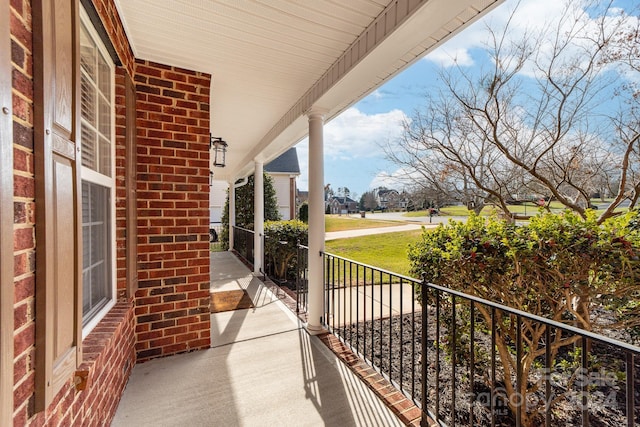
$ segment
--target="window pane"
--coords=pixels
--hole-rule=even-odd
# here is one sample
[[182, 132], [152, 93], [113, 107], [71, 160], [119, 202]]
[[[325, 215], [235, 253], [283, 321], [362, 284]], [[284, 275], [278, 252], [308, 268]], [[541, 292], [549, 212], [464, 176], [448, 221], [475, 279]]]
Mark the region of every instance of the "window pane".
[[90, 124], [95, 127], [96, 125], [96, 98], [92, 83], [90, 81], [85, 74], [82, 74], [81, 79], [81, 117]]
[[96, 134], [94, 130], [89, 127], [86, 123], [82, 123], [81, 128], [81, 135], [82, 157], [82, 166], [95, 170], [97, 169], [96, 160], [97, 155], [96, 150]]
[[105, 138], [100, 138], [99, 145], [100, 143], [100, 154], [99, 158], [100, 166], [99, 172], [107, 176], [111, 176], [111, 146], [108, 140], [104, 139]]
[[88, 34], [88, 32], [84, 25], [82, 25], [80, 33], [81, 33], [80, 41], [81, 47], [81, 67], [95, 82], [96, 76], [95, 64], [96, 60], [96, 52], [97, 50], [95, 44]]
[[82, 181], [83, 206], [83, 314], [85, 322], [111, 298], [111, 266], [110, 262], [111, 242], [111, 226], [109, 202], [110, 189], [87, 181]]
[[[80, 37], [81, 51], [81, 111], [82, 183], [83, 281], [83, 324], [88, 324], [100, 310], [114, 298], [114, 268], [112, 232], [115, 225], [112, 215], [114, 186], [112, 169], [114, 162], [112, 158], [113, 139], [113, 96], [114, 78], [113, 63], [89, 23], [83, 18]], [[87, 173], [88, 168], [103, 176], [98, 176], [94, 173]]]
[[90, 311], [91, 307], [90, 301], [91, 301], [91, 270], [83, 270], [83, 316]]
[[98, 81], [100, 90], [105, 97], [110, 97], [111, 91], [111, 69], [102, 54], [98, 54], [98, 62], [99, 76]]
[[112, 90], [113, 71], [108, 61], [98, 48], [96, 42], [92, 39], [92, 35], [83, 25], [81, 37], [81, 41], [83, 48], [81, 55], [82, 68], [81, 77], [81, 118], [82, 156], [83, 166], [89, 168], [111, 178], [111, 145], [113, 116], [112, 115]]
[[99, 96], [99, 126], [98, 130], [102, 136], [110, 140], [111, 134], [111, 109], [109, 104], [103, 96]]

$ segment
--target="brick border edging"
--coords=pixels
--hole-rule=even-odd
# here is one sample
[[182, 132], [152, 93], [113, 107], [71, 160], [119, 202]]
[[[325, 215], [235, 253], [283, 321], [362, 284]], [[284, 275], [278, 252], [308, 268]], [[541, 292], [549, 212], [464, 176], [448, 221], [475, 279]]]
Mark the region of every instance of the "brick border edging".
[[[421, 422], [421, 411], [417, 406], [380, 374], [358, 357], [352, 350], [333, 334], [327, 332], [317, 336], [336, 356], [342, 362], [376, 394], [383, 402], [406, 426], [419, 427]], [[296, 310], [295, 295], [290, 295], [291, 291], [276, 284], [266, 276], [262, 283], [284, 304], [295, 314]], [[307, 322], [306, 312], [297, 314], [301, 320]], [[428, 422], [429, 426], [437, 426], [429, 417]]]
[[392, 385], [389, 381], [359, 358], [348, 346], [341, 342], [339, 338], [328, 332], [317, 336], [323, 343], [353, 372], [365, 383], [406, 426], [419, 427], [421, 420], [421, 410], [409, 399]]

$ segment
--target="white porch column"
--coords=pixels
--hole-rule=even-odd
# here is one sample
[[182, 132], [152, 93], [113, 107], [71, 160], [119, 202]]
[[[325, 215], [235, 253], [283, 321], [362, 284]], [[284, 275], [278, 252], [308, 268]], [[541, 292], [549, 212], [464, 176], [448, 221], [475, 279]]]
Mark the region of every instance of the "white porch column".
[[309, 123], [309, 184], [309, 222], [308, 237], [309, 241], [308, 272], [308, 317], [307, 330], [312, 336], [323, 331], [324, 304], [323, 252], [325, 248], [324, 195], [323, 131], [325, 111], [312, 108], [307, 114]]
[[235, 181], [232, 179], [229, 183], [228, 198], [229, 196], [229, 234], [228, 238], [229, 244], [229, 248], [230, 252], [233, 248], [234, 242], [234, 237], [233, 228], [236, 224], [235, 203]]
[[264, 232], [264, 190], [263, 167], [263, 163], [257, 160], [255, 161], [254, 184], [254, 263], [254, 274], [259, 274], [263, 266], [263, 249], [262, 244]]

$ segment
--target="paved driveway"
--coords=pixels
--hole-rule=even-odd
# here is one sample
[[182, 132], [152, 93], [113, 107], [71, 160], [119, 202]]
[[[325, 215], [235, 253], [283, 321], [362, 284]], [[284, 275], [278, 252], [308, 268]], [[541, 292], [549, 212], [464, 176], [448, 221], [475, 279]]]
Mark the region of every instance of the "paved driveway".
[[[398, 212], [372, 213], [367, 212], [365, 219], [399, 221], [398, 226], [383, 227], [364, 229], [349, 230], [325, 233], [325, 241], [346, 238], [387, 233], [417, 230], [421, 229], [421, 227], [434, 228], [442, 223], [446, 223], [450, 220], [461, 221], [466, 221], [467, 217], [461, 216], [434, 216], [430, 218], [428, 216], [422, 217], [405, 217], [403, 212]], [[349, 216], [355, 218], [360, 218], [360, 214], [353, 214]], [[399, 223], [404, 221], [404, 225]]]

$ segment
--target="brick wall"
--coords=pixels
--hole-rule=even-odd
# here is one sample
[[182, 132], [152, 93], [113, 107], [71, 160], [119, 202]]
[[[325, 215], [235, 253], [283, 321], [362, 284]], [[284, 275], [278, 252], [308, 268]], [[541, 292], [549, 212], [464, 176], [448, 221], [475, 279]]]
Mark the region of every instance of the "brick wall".
[[115, 156], [116, 202], [116, 265], [117, 287], [118, 299], [126, 298], [127, 290], [127, 278], [126, 269], [127, 265], [126, 254], [126, 197], [127, 195], [125, 178], [126, 166], [126, 110], [125, 87], [125, 79], [127, 75], [124, 67], [117, 67], [115, 79]]
[[[36, 346], [35, 339], [35, 259], [38, 249], [35, 239], [35, 196], [33, 118], [33, 76], [32, 13], [30, 0], [11, 0], [11, 39], [14, 158], [14, 383], [14, 425], [105, 425], [112, 418], [129, 375], [135, 362], [133, 305], [131, 301], [121, 300], [83, 341], [83, 364], [78, 369], [87, 373], [88, 383], [84, 391], [76, 391], [71, 378], [44, 412], [34, 414], [34, 366]], [[130, 47], [122, 42], [124, 33], [117, 15], [104, 22], [116, 23], [118, 27], [106, 26], [111, 37], [120, 40], [119, 53], [127, 69], [133, 70], [133, 61]], [[116, 122], [122, 124], [124, 119], [124, 100], [123, 95], [124, 69], [119, 69], [116, 81]], [[124, 158], [124, 133], [118, 128], [116, 148], [117, 175], [123, 174], [122, 170]], [[109, 15], [115, 8], [111, 0], [100, 1], [102, 13]], [[123, 235], [123, 210], [117, 209], [117, 235]], [[117, 204], [122, 205], [124, 180], [117, 179]], [[124, 287], [125, 271], [119, 267], [117, 274], [119, 288]], [[123, 240], [118, 242], [118, 259], [123, 258]]]
[[18, 425], [26, 424], [20, 421], [29, 418], [29, 406], [34, 393], [35, 319], [35, 200], [33, 121], [33, 76], [32, 57], [31, 12], [30, 3], [25, 1], [11, 1], [11, 20], [12, 92], [14, 151], [14, 359], [14, 414]]
[[[83, 341], [83, 363], [78, 370], [88, 377], [85, 390], [76, 390], [71, 378], [44, 412], [34, 413], [35, 301], [35, 258], [39, 249], [35, 237], [35, 181], [34, 177], [32, 15], [30, 0], [11, 0], [11, 38], [14, 160], [14, 425], [105, 425], [111, 420], [137, 356], [139, 360], [207, 347], [210, 343], [209, 312], [208, 193], [209, 75], [143, 62], [136, 63], [112, 0], [93, 0], [122, 64], [116, 71], [116, 226], [118, 303]], [[140, 198], [139, 235], [140, 287], [135, 304], [123, 297], [126, 286], [125, 241], [125, 112], [124, 85], [126, 74], [132, 75], [136, 69], [140, 74], [136, 79], [138, 91]]]
[[209, 280], [209, 253], [208, 232], [209, 210], [209, 97], [210, 75], [144, 61], [137, 60], [135, 77], [137, 94], [138, 218], [138, 267], [139, 289], [136, 295], [136, 348], [138, 361], [203, 348], [210, 347]]

